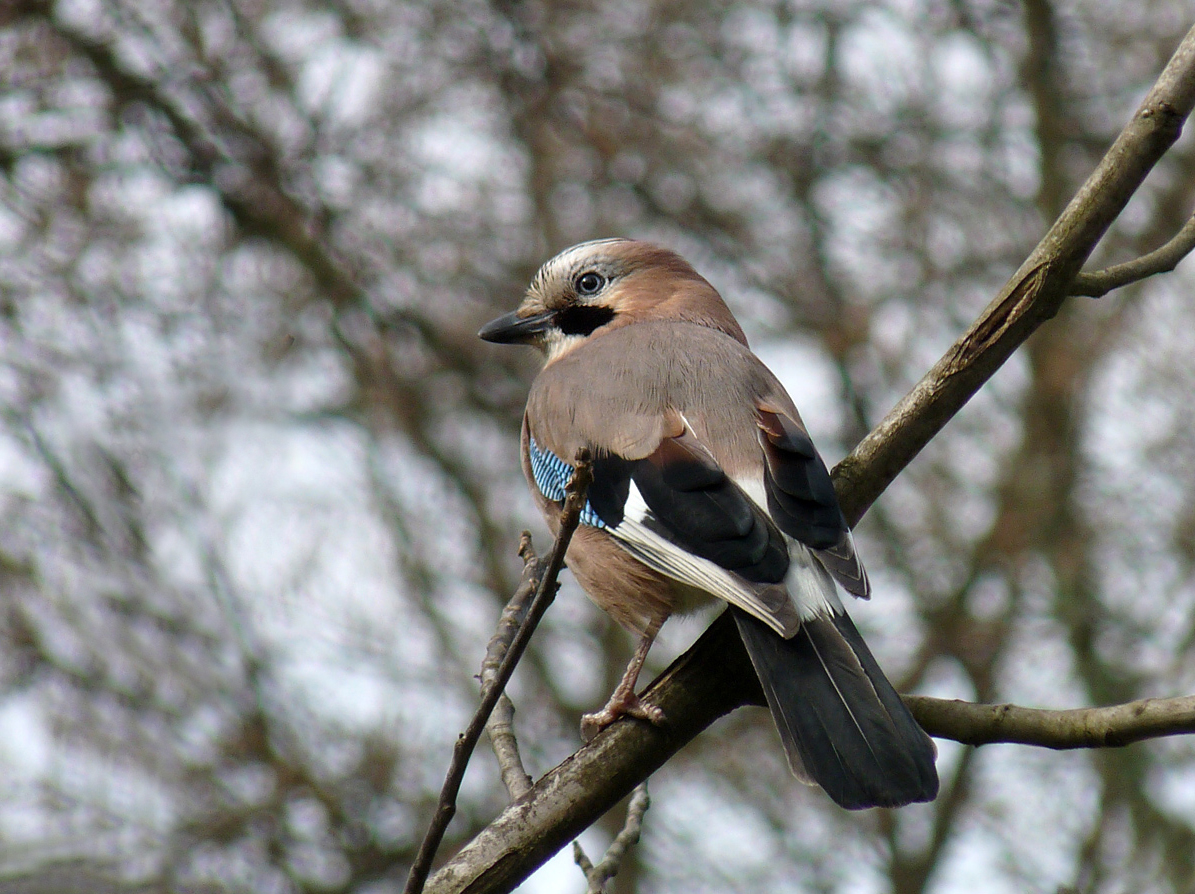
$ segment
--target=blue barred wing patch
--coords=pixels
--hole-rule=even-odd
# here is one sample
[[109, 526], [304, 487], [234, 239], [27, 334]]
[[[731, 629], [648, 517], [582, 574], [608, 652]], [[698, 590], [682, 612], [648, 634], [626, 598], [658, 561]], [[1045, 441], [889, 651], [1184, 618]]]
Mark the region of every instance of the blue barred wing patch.
[[[573, 473], [573, 467], [548, 450], [539, 447], [533, 438], [529, 438], [529, 459], [534, 480], [541, 493], [549, 500], [562, 503], [566, 496], [566, 487]], [[580, 515], [580, 523], [604, 529], [606, 525], [593, 509], [588, 499]]]

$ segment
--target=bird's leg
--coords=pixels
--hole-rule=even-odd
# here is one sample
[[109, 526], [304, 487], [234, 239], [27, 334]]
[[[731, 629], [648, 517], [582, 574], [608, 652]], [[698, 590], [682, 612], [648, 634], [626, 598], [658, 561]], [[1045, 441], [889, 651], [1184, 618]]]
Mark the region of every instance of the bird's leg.
[[583, 715], [581, 721], [582, 738], [587, 742], [591, 740], [603, 729], [622, 716], [627, 715], [658, 724], [663, 722], [663, 713], [659, 707], [643, 703], [635, 693], [636, 683], [650, 649], [663, 623], [662, 619], [651, 622], [642, 635], [621, 680], [604, 707], [596, 712]]

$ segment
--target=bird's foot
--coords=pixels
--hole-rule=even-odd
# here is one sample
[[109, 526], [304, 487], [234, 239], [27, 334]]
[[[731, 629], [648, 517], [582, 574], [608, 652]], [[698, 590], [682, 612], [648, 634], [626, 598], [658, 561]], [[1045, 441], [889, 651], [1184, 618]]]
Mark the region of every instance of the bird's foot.
[[616, 691], [604, 707], [599, 711], [583, 715], [581, 719], [581, 735], [585, 742], [591, 741], [605, 728], [623, 716], [631, 716], [648, 722], [658, 726], [664, 723], [664, 712], [657, 706], [645, 703], [632, 691], [622, 692]]

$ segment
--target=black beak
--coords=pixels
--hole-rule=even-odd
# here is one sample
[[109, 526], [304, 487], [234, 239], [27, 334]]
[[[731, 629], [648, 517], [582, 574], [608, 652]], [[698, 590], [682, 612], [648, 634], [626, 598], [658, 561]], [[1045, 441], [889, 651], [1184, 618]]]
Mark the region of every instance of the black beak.
[[511, 312], [486, 324], [478, 333], [480, 338], [489, 342], [500, 344], [528, 344], [533, 342], [535, 338], [552, 324], [554, 313], [548, 312], [528, 317], [519, 317], [516, 312]]

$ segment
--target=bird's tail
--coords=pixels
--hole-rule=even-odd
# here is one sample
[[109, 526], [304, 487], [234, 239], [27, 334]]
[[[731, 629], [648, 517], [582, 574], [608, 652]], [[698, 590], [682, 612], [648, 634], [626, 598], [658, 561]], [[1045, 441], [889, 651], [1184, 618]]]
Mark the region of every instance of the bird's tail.
[[894, 807], [935, 798], [938, 789], [934, 746], [887, 680], [848, 615], [842, 613], [805, 620], [796, 634], [787, 641], [751, 615], [732, 608], [741, 636], [759, 678], [794, 774], [821, 786], [834, 801], [844, 808]]

